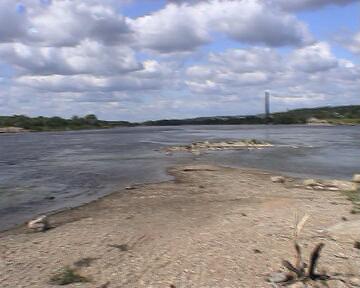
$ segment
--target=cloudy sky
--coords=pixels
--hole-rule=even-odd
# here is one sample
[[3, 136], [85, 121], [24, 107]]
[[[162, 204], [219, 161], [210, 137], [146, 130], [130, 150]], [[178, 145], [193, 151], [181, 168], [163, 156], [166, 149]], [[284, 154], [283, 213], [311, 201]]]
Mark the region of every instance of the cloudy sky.
[[136, 121], [163, 118], [183, 118], [197, 116], [257, 114], [263, 112], [263, 95], [265, 90], [270, 90], [274, 96], [272, 100], [272, 109], [278, 111], [300, 107], [335, 105], [360, 104], [360, 0], [144, 0], [0, 0], [0, 115], [20, 114], [68, 117], [94, 113], [100, 118]]

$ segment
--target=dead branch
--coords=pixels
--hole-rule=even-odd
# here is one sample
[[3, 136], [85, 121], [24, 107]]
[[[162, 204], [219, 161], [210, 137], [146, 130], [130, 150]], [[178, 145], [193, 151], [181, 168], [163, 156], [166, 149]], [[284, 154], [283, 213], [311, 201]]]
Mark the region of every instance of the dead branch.
[[304, 276], [305, 272], [305, 265], [302, 259], [301, 248], [299, 244], [298, 244], [296, 240], [295, 241], [296, 260], [296, 268], [298, 272], [298, 276], [300, 277]]
[[316, 274], [316, 268], [321, 251], [324, 246], [324, 243], [319, 243], [314, 249], [310, 257], [310, 263], [308, 276], [313, 280], [319, 279], [320, 276], [326, 276], [324, 275], [320, 275]]

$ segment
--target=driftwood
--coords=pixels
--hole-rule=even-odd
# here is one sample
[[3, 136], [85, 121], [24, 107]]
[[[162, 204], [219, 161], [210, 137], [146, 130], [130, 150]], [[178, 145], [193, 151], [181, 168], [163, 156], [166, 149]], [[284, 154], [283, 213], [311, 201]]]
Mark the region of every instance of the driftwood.
[[[322, 273], [317, 273], [317, 266], [320, 256], [321, 251], [325, 245], [324, 243], [320, 243], [315, 246], [311, 253], [308, 264], [303, 261], [301, 246], [298, 242], [299, 235], [304, 225], [308, 218], [307, 215], [302, 218], [302, 220], [297, 222], [295, 226], [294, 241], [294, 246], [296, 254], [295, 257], [295, 264], [293, 264], [289, 261], [285, 260], [282, 261], [282, 265], [289, 271], [286, 273], [279, 273], [284, 276], [278, 278], [283, 280], [279, 281], [275, 281], [271, 276], [268, 280], [274, 288], [279, 287], [284, 287], [299, 283], [303, 285], [303, 287], [321, 287], [315, 283], [321, 284], [325, 287], [329, 287], [327, 283], [329, 281], [340, 281], [344, 283], [347, 287], [354, 287], [349, 282], [348, 278], [356, 275], [348, 275], [337, 273], [333, 275], [329, 275], [324, 272]], [[307, 286], [313, 284], [315, 286]]]
[[324, 245], [323, 243], [317, 244], [310, 256], [309, 265], [308, 265], [302, 261], [301, 246], [295, 241], [296, 259], [296, 264], [294, 265], [285, 259], [282, 263], [285, 268], [289, 270], [290, 273], [287, 274], [286, 281], [279, 283], [283, 286], [288, 286], [293, 284], [299, 282], [305, 283], [313, 281], [323, 281], [330, 280], [330, 276], [326, 274], [320, 274], [316, 273], [316, 269], [317, 265], [320, 255], [320, 253]]

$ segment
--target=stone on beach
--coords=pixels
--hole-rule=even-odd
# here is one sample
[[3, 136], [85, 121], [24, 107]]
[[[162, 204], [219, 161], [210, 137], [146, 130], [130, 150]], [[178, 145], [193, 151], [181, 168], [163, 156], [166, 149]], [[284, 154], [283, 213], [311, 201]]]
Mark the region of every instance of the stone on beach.
[[349, 282], [351, 283], [349, 284], [355, 287], [360, 287], [360, 279], [355, 277], [351, 277], [353, 278], [350, 278]]
[[285, 183], [286, 180], [285, 177], [281, 176], [272, 176], [271, 179], [272, 182], [275, 183]]
[[353, 220], [355, 221], [351, 221], [341, 222], [326, 229], [327, 233], [333, 237], [331, 238], [338, 240], [342, 240], [346, 242], [357, 241], [360, 239], [360, 221], [358, 220]]
[[353, 177], [352, 181], [353, 179], [353, 182], [360, 183], [360, 174], [354, 174]]
[[49, 221], [48, 222], [48, 217], [45, 215], [44, 215], [28, 222], [27, 227], [31, 230], [35, 231], [36, 232], [41, 232], [45, 231], [50, 228]]
[[288, 277], [286, 273], [282, 272], [274, 272], [270, 274], [268, 278], [268, 282], [273, 283], [282, 283], [287, 281], [288, 279]]
[[303, 181], [303, 184], [306, 186], [315, 186], [319, 183], [314, 179], [307, 179]]
[[357, 187], [356, 183], [350, 182], [352, 181], [336, 180], [332, 180], [327, 182], [326, 181], [325, 185], [339, 188], [340, 190], [349, 191], [356, 191], [358, 187]]
[[358, 188], [356, 183], [350, 181], [340, 180], [323, 180], [307, 179], [303, 181], [303, 185], [310, 189], [319, 190], [340, 191], [338, 190], [347, 191], [356, 191]]

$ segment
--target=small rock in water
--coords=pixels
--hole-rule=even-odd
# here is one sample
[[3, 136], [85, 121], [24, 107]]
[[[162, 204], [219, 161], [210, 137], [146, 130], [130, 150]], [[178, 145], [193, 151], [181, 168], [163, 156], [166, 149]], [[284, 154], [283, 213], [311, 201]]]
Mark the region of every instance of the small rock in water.
[[50, 227], [47, 216], [45, 215], [44, 215], [28, 222], [27, 227], [32, 230], [36, 232], [42, 232], [48, 230]]
[[281, 176], [272, 176], [271, 179], [272, 182], [275, 183], [285, 183], [286, 180], [285, 177]]
[[132, 190], [137, 189], [133, 186], [128, 186], [124, 188], [127, 190]]

